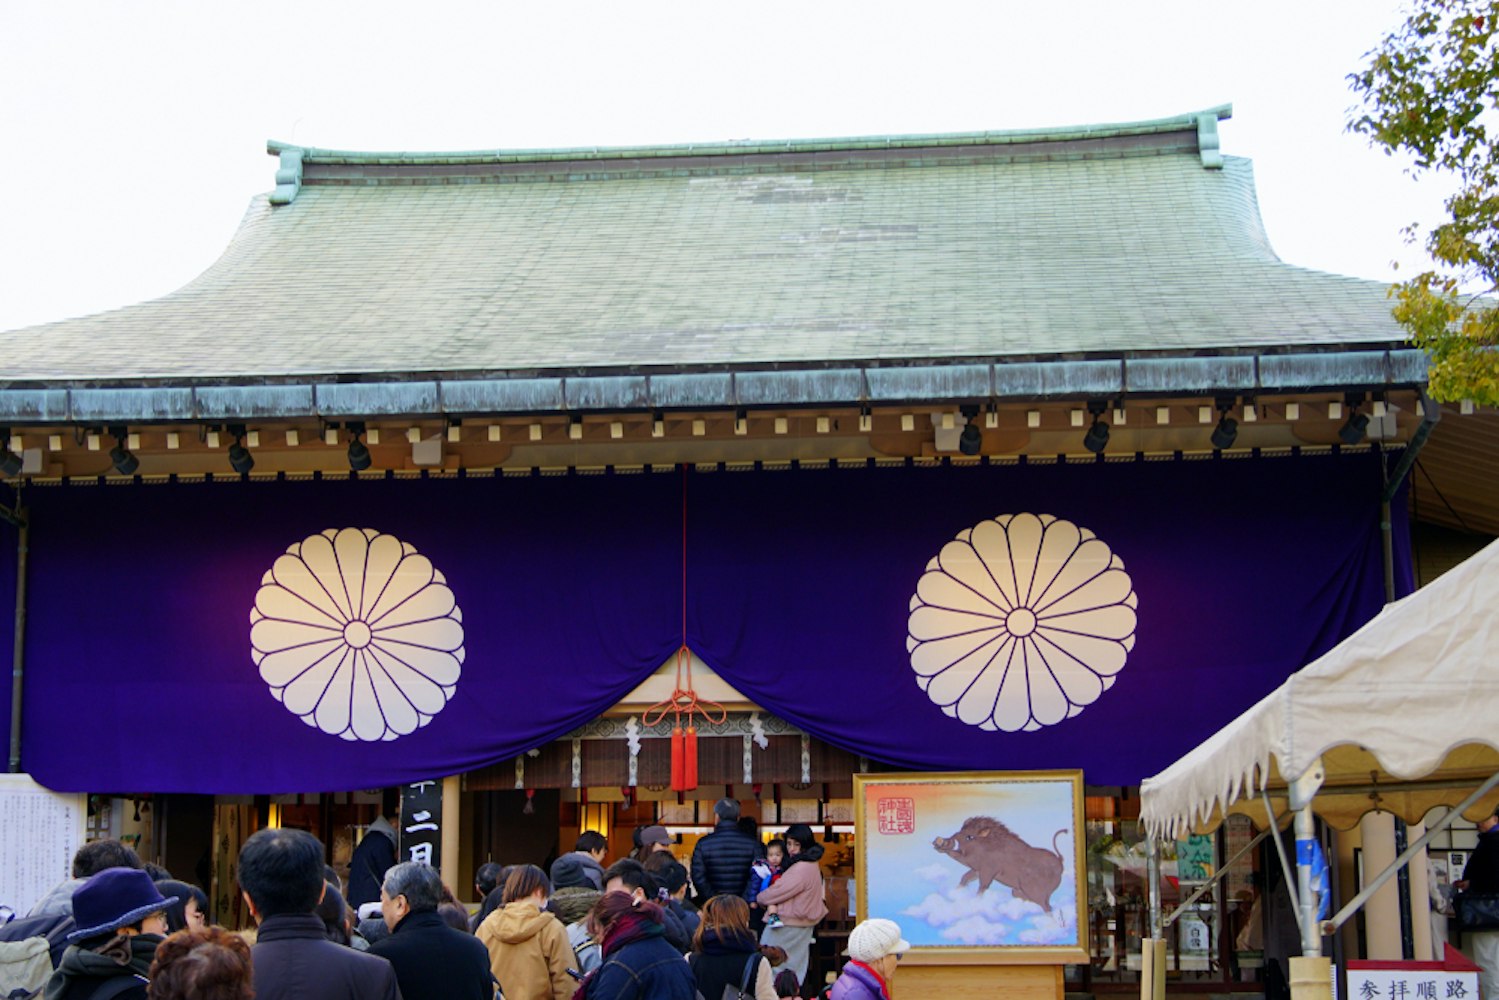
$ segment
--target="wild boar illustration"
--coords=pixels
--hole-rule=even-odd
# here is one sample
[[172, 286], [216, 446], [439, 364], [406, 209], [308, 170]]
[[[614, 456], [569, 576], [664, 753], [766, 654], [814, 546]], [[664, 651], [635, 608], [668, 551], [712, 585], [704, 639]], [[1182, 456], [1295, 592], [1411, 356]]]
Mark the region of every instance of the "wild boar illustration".
[[1063, 870], [1063, 861], [1057, 846], [1058, 837], [1067, 832], [1065, 828], [1054, 833], [1051, 850], [1029, 845], [1002, 823], [992, 817], [978, 816], [967, 819], [957, 833], [950, 838], [936, 837], [933, 843], [935, 849], [952, 858], [968, 869], [959, 881], [960, 886], [979, 878], [979, 892], [984, 892], [995, 880], [1008, 887], [1016, 898], [1033, 902], [1050, 911], [1050, 897], [1060, 884]]

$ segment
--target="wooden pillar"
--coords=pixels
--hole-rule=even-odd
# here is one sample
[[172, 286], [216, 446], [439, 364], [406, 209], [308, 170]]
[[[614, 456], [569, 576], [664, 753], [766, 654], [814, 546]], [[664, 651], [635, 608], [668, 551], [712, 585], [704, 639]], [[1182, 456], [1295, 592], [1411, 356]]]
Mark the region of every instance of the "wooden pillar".
[[[1415, 960], [1441, 961], [1445, 955], [1442, 943], [1433, 939], [1431, 923], [1431, 902], [1429, 892], [1428, 852], [1424, 848], [1409, 861], [1410, 913]], [[1426, 829], [1424, 824], [1408, 824], [1407, 837], [1409, 842], [1414, 842], [1424, 836]]]
[[1140, 988], [1141, 1000], [1164, 1000], [1167, 965], [1167, 944], [1164, 938], [1144, 938], [1142, 942], [1142, 959], [1140, 979]]
[[[1399, 961], [1402, 957], [1398, 886], [1393, 878], [1370, 898], [1364, 907], [1366, 951], [1365, 959]], [[1391, 813], [1375, 812], [1363, 816], [1359, 823], [1364, 881], [1366, 885], [1395, 859], [1394, 818]]]
[[1332, 1000], [1331, 967], [1331, 958], [1321, 956], [1307, 957], [1303, 956], [1289, 958], [1292, 1000]]
[[460, 800], [461, 778], [457, 776], [442, 778], [442, 798], [440, 866], [439, 871], [442, 881], [456, 893], [466, 897], [465, 887], [458, 883], [460, 844]]

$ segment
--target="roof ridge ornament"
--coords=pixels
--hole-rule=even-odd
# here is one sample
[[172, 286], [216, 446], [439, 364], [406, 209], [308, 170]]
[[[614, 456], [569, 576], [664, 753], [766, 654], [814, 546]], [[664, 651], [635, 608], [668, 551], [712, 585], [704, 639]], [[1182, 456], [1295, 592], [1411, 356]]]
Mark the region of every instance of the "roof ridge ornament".
[[1207, 169], [1222, 169], [1224, 161], [1220, 148], [1220, 139], [1217, 126], [1218, 114], [1212, 111], [1197, 114], [1198, 143], [1202, 166]]
[[291, 147], [279, 149], [279, 166], [275, 176], [276, 187], [270, 195], [269, 200], [272, 205], [283, 205], [290, 204], [298, 194], [302, 184], [304, 152], [302, 148]]
[[287, 166], [286, 154], [294, 152], [316, 165], [439, 166], [504, 163], [549, 164], [567, 160], [590, 161], [640, 160], [682, 157], [716, 157], [808, 152], [819, 153], [879, 150], [998, 147], [1051, 142], [1110, 139], [1182, 132], [1197, 128], [1205, 166], [1214, 167], [1222, 164], [1209, 162], [1208, 149], [1217, 150], [1216, 121], [1232, 117], [1231, 103], [1157, 119], [1037, 128], [959, 132], [776, 139], [746, 139], [659, 145], [598, 146], [454, 151], [361, 151], [326, 149], [270, 140], [266, 152], [283, 156], [283, 169]]

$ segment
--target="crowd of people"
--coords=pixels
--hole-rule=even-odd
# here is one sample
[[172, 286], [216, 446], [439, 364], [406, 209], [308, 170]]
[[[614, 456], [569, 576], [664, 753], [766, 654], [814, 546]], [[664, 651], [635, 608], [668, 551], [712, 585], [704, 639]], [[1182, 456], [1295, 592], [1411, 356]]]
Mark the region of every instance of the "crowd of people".
[[[236, 933], [210, 924], [204, 891], [146, 864], [119, 841], [94, 841], [78, 851], [69, 877], [25, 916], [0, 927], [0, 995], [41, 995], [47, 1000], [527, 1000], [765, 1000], [817, 995], [805, 981], [815, 926], [827, 913], [818, 861], [822, 852], [808, 827], [796, 823], [767, 845], [740, 819], [738, 802], [726, 798], [715, 805], [716, 828], [698, 842], [687, 867], [673, 855], [674, 838], [660, 825], [638, 829], [635, 852], [606, 866], [608, 842], [592, 830], [549, 866], [484, 864], [474, 876], [482, 903], [472, 918], [430, 865], [396, 861], [393, 833], [372, 827], [355, 852], [347, 886], [325, 862], [324, 844], [305, 831], [275, 827], [253, 833], [240, 850], [235, 877], [255, 929]], [[837, 1000], [888, 1000], [896, 961], [909, 946], [894, 923], [875, 918], [853, 928], [843, 971], [827, 995]]]

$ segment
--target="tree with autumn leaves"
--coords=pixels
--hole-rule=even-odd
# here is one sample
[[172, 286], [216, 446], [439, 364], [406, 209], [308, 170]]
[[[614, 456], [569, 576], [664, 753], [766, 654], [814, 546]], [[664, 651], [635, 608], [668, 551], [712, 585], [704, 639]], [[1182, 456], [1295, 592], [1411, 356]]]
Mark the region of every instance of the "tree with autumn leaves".
[[1410, 154], [1416, 174], [1438, 173], [1450, 176], [1458, 187], [1445, 204], [1449, 218], [1425, 235], [1425, 246], [1438, 267], [1394, 286], [1395, 316], [1430, 357], [1430, 393], [1438, 400], [1468, 399], [1499, 407], [1499, 312], [1487, 296], [1499, 292], [1499, 102], [1499, 0], [1413, 0], [1408, 18], [1367, 55], [1367, 65], [1348, 79], [1361, 103], [1351, 118], [1350, 127], [1390, 153]]

